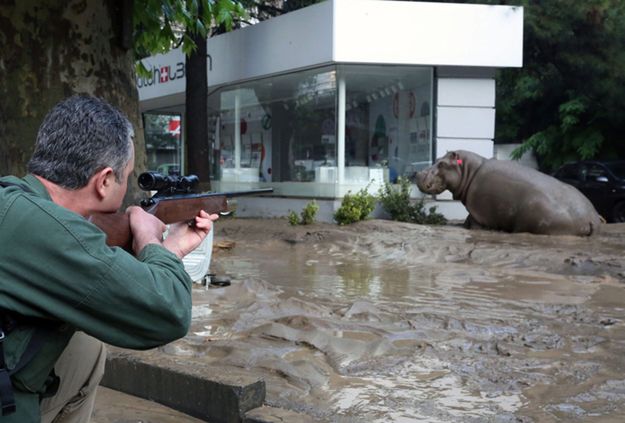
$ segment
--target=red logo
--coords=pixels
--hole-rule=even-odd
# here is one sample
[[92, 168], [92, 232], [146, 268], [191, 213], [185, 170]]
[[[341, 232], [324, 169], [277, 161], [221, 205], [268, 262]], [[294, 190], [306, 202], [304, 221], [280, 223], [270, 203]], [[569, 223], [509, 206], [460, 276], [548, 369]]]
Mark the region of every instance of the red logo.
[[160, 70], [160, 81], [161, 83], [168, 82], [169, 78], [169, 67], [161, 67]]

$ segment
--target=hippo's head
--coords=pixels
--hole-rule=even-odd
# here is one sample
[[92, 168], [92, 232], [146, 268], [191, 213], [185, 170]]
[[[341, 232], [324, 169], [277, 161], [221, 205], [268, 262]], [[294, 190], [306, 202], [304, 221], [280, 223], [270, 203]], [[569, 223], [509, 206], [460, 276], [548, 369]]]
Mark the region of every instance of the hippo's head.
[[439, 194], [448, 189], [453, 193], [455, 188], [460, 184], [462, 177], [462, 159], [459, 152], [452, 151], [440, 158], [431, 166], [417, 173], [416, 178], [416, 182], [419, 189], [423, 192], [434, 195]]

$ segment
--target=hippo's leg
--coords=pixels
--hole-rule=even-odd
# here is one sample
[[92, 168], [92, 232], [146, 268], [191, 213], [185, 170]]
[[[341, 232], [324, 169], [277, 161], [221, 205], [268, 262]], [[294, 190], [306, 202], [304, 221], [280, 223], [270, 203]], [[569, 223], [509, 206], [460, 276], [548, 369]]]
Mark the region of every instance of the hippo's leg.
[[469, 214], [465, 220], [463, 224], [463, 227], [467, 229], [489, 229], [479, 223]]

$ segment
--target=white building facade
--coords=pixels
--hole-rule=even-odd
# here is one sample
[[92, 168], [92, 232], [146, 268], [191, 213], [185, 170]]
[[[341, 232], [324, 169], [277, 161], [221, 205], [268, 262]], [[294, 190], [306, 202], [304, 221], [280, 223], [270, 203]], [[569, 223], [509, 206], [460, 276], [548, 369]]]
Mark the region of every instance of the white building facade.
[[[451, 149], [467, 149], [492, 158], [495, 123], [495, 72], [497, 68], [522, 67], [523, 7], [370, 0], [331, 0], [207, 40], [210, 140], [212, 183], [215, 190], [233, 190], [272, 186], [274, 198], [250, 198], [242, 201], [237, 212], [244, 215], [285, 215], [289, 209], [298, 210], [313, 197], [322, 203], [321, 215], [331, 216], [345, 194], [366, 187], [374, 194], [386, 182], [395, 183], [400, 176], [409, 176]], [[180, 120], [184, 128], [184, 56], [179, 50], [143, 60], [152, 77], [137, 79], [145, 127], [152, 170], [184, 169], [182, 129], [171, 121]], [[462, 210], [455, 212], [441, 201], [441, 210], [451, 218], [462, 218]], [[166, 124], [165, 138], [157, 133]]]

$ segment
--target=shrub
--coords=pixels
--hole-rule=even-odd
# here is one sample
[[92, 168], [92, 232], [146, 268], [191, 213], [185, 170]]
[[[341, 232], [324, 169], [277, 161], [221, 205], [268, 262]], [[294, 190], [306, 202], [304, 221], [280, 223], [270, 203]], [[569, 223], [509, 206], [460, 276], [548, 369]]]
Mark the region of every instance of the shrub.
[[303, 209], [301, 213], [301, 219], [300, 224], [306, 225], [314, 223], [319, 207], [315, 200], [310, 201]]
[[315, 222], [316, 215], [319, 209], [319, 206], [314, 199], [304, 207], [299, 216], [296, 212], [290, 211], [288, 216], [288, 220], [291, 225], [299, 225], [297, 224], [306, 225], [311, 224]]
[[390, 216], [392, 220], [407, 222], [411, 221], [411, 216], [413, 207], [410, 202], [410, 182], [405, 178], [398, 177], [399, 189], [394, 188], [387, 182], [380, 190], [380, 202], [383, 208]]
[[376, 197], [368, 193], [368, 186], [359, 191], [355, 195], [349, 192], [345, 195], [339, 208], [334, 215], [335, 221], [340, 225], [344, 225], [354, 223], [358, 221], [366, 219], [375, 207]]
[[299, 224], [299, 217], [297, 213], [293, 211], [289, 211], [288, 218], [289, 223], [294, 226]]
[[410, 198], [410, 182], [407, 178], [398, 177], [399, 188], [394, 188], [387, 182], [380, 190], [380, 201], [384, 209], [390, 216], [392, 220], [421, 224], [444, 224], [447, 222], [444, 216], [436, 211], [436, 206], [430, 207], [428, 211], [424, 210], [424, 198], [419, 199], [415, 204], [412, 204]]

